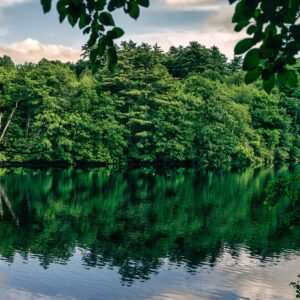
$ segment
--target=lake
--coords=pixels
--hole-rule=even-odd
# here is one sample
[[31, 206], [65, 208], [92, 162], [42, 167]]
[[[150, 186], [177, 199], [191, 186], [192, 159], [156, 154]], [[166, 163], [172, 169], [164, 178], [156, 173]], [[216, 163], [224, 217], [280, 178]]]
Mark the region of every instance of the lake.
[[264, 190], [270, 179], [300, 172], [300, 166], [276, 168], [249, 169], [242, 172], [219, 174], [210, 173], [204, 174], [194, 169], [180, 169], [158, 170], [154, 168], [124, 169], [103, 168], [83, 169], [0, 169], [0, 299], [139, 299], [173, 299], [177, 300], [212, 299], [295, 299], [295, 290], [288, 283], [296, 280], [300, 270], [300, 226], [290, 224], [286, 217], [287, 213], [285, 205], [278, 205], [274, 209], [264, 203], [265, 195]]

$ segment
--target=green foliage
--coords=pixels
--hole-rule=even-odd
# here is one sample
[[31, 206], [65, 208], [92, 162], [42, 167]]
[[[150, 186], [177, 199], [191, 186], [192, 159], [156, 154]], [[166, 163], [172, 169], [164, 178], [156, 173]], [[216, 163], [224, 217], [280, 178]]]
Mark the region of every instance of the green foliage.
[[[118, 59], [114, 42], [117, 39], [124, 35], [124, 31], [120, 28], [116, 26], [112, 14], [114, 11], [122, 8], [124, 12], [134, 19], [138, 18], [140, 14], [140, 7], [149, 7], [150, 3], [150, 0], [77, 0], [58, 0], [56, 6], [59, 16], [59, 21], [62, 23], [66, 18], [72, 27], [73, 27], [77, 24], [84, 34], [89, 34], [87, 45], [90, 51], [89, 52], [90, 59], [96, 71], [100, 66], [102, 61], [102, 57], [106, 55], [109, 69], [114, 69]], [[48, 13], [51, 9], [52, 0], [41, 0], [44, 13]]]
[[235, 54], [240, 55], [246, 53], [244, 60], [243, 69], [247, 71], [246, 82], [251, 83], [261, 76], [264, 83], [264, 89], [269, 93], [273, 89], [276, 79], [284, 86], [291, 87], [296, 87], [298, 79], [297, 73], [288, 66], [296, 64], [296, 56], [300, 49], [300, 26], [298, 23], [300, 7], [300, 1], [296, 0], [279, 0], [275, 1], [271, 0], [228, 0], [231, 4], [237, 2], [232, 20], [236, 24], [235, 31], [240, 31], [245, 28], [247, 33], [250, 37], [242, 40], [235, 46]]
[[[265, 205], [271, 210], [277, 210], [281, 222], [286, 224], [292, 228], [296, 225], [300, 223], [300, 176], [296, 174], [297, 175], [287, 175], [276, 178], [270, 181], [265, 189]], [[296, 281], [289, 284], [294, 287], [296, 291], [296, 298], [300, 298], [300, 281]], [[298, 277], [300, 278], [300, 274]]]
[[225, 75], [227, 70], [226, 57], [220, 52], [218, 48], [214, 46], [209, 49], [195, 41], [193, 41], [185, 48], [181, 46], [177, 48], [173, 46], [169, 49], [168, 55], [168, 59], [166, 63], [170, 72], [174, 77], [183, 78], [187, 76], [192, 72], [201, 73], [207, 70], [215, 71], [221, 76]]
[[265, 204], [269, 207], [273, 209], [276, 207], [281, 209], [287, 211], [287, 213], [281, 212], [280, 218], [286, 223], [290, 225], [299, 224], [300, 220], [300, 178], [299, 174], [294, 176], [288, 176], [277, 178], [269, 183], [265, 191], [266, 195]]
[[261, 89], [261, 83], [247, 86], [243, 84], [240, 59], [236, 57], [228, 63], [225, 56], [215, 47], [208, 49], [194, 42], [186, 47], [172, 47], [168, 53], [163, 53], [157, 45], [153, 47], [147, 44], [137, 45], [131, 41], [121, 43], [117, 53], [120, 61], [113, 74], [103, 63], [102, 69], [93, 75], [91, 71], [91, 62], [81, 60], [75, 64], [66, 64], [44, 60], [35, 65], [29, 64], [15, 66], [9, 57], [0, 58], [0, 136], [10, 118], [10, 114], [15, 112], [0, 144], [1, 162], [59, 161], [73, 164], [85, 162], [113, 163], [193, 163], [211, 169], [230, 169], [275, 162], [300, 161], [300, 143], [299, 138], [300, 128], [300, 93], [298, 88], [282, 88], [280, 84], [272, 95], [268, 95]]

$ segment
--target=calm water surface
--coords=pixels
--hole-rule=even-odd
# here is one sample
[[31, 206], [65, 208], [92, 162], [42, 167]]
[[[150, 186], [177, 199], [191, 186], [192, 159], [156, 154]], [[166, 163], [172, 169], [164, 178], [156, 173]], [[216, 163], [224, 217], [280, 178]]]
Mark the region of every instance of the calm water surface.
[[94, 169], [82, 170], [76, 169], [58, 170], [1, 169], [0, 175], [0, 299], [140, 299], [173, 299], [177, 300], [212, 299], [295, 299], [295, 290], [288, 284], [295, 280], [300, 272], [300, 227], [289, 223], [286, 217], [289, 213], [284, 202], [273, 209], [264, 204], [264, 189], [269, 180], [280, 175], [299, 173], [300, 167], [284, 168], [277, 170], [270, 168], [227, 174], [210, 174], [204, 175], [193, 169], [181, 169], [162, 171], [152, 169], [124, 170]]

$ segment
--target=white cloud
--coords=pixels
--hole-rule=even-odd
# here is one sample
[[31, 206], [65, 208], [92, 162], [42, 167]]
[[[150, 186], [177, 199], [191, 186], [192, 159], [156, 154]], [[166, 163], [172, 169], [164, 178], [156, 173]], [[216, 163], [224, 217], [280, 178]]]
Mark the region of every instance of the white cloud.
[[238, 40], [241, 40], [242, 34], [231, 31], [223, 31], [212, 28], [209, 28], [205, 26], [203, 30], [199, 31], [193, 30], [162, 30], [159, 32], [154, 32], [150, 34], [130, 35], [125, 36], [127, 39], [131, 39], [136, 42], [147, 42], [151, 44], [157, 43], [161, 46], [163, 50], [167, 51], [170, 46], [180, 46], [178, 45], [187, 46], [190, 41], [197, 41], [202, 44], [208, 47], [216, 46], [219, 47], [221, 52], [225, 54], [229, 58], [233, 58], [233, 51], [234, 47]]
[[0, 45], [0, 56], [7, 55], [11, 57], [15, 63], [33, 62], [36, 63], [42, 59], [42, 58], [46, 58], [50, 60], [60, 60], [64, 62], [76, 62], [80, 57], [81, 51], [77, 50], [67, 47], [60, 45], [56, 45], [44, 44], [36, 40], [28, 38], [26, 40], [14, 43], [8, 46]]
[[18, 4], [22, 4], [24, 3], [32, 1], [30, 0], [0, 0], [0, 7], [4, 7], [13, 6]]
[[234, 11], [234, 6], [233, 6], [225, 5], [227, 6], [223, 6], [217, 11], [209, 17], [203, 22], [207, 27], [217, 29], [221, 31], [228, 31], [233, 32], [234, 25], [232, 23], [232, 18]]
[[227, 0], [165, 0], [165, 4], [166, 4], [168, 8], [170, 8], [183, 11], [206, 10], [211, 11], [209, 10], [214, 10], [218, 9], [227, 2], [225, 1]]
[[168, 50], [170, 46], [188, 45], [190, 41], [196, 41], [208, 47], [215, 46], [219, 47], [221, 52], [225, 54], [228, 58], [232, 58], [234, 56], [233, 49], [238, 41], [245, 37], [245, 32], [238, 33], [234, 31], [234, 26], [231, 21], [234, 10], [234, 6], [228, 4], [227, 0], [164, 0], [164, 8], [169, 10], [173, 9], [177, 11], [186, 11], [203, 10], [211, 10], [199, 19], [199, 23], [192, 26], [180, 26], [178, 23], [174, 28], [164, 29], [152, 27], [152, 32], [147, 34], [133, 34], [126, 37], [138, 42], [146, 41], [151, 44], [158, 43], [164, 50]]

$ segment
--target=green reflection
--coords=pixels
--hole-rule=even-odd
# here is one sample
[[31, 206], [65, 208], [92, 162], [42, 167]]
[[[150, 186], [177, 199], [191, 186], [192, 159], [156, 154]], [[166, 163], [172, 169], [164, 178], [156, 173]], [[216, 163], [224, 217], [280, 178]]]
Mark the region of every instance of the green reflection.
[[234, 256], [242, 244], [254, 255], [259, 255], [263, 260], [287, 251], [300, 250], [300, 227], [286, 222], [281, 216], [289, 211], [290, 207], [284, 204], [285, 199], [281, 199], [282, 204], [271, 207], [263, 204], [266, 197], [263, 192], [269, 181], [281, 176], [299, 173], [299, 167], [290, 168], [286, 167], [278, 170], [270, 169], [255, 170], [250, 169], [240, 173], [204, 175], [193, 169], [181, 169], [162, 171], [151, 169], [125, 170], [102, 169], [32, 170], [19, 169], [16, 173], [9, 170], [3, 170], [0, 179], [0, 253], [3, 259], [13, 262], [16, 251], [26, 259], [33, 255], [38, 256], [42, 266], [46, 268], [53, 262], [65, 263], [73, 254], [77, 245], [83, 252], [83, 264], [94, 267], [109, 266], [117, 267], [124, 281], [145, 280], [163, 264], [163, 259], [167, 258], [172, 262], [184, 264], [189, 271], [204, 263], [215, 264], [217, 258], [222, 254], [225, 246]]

